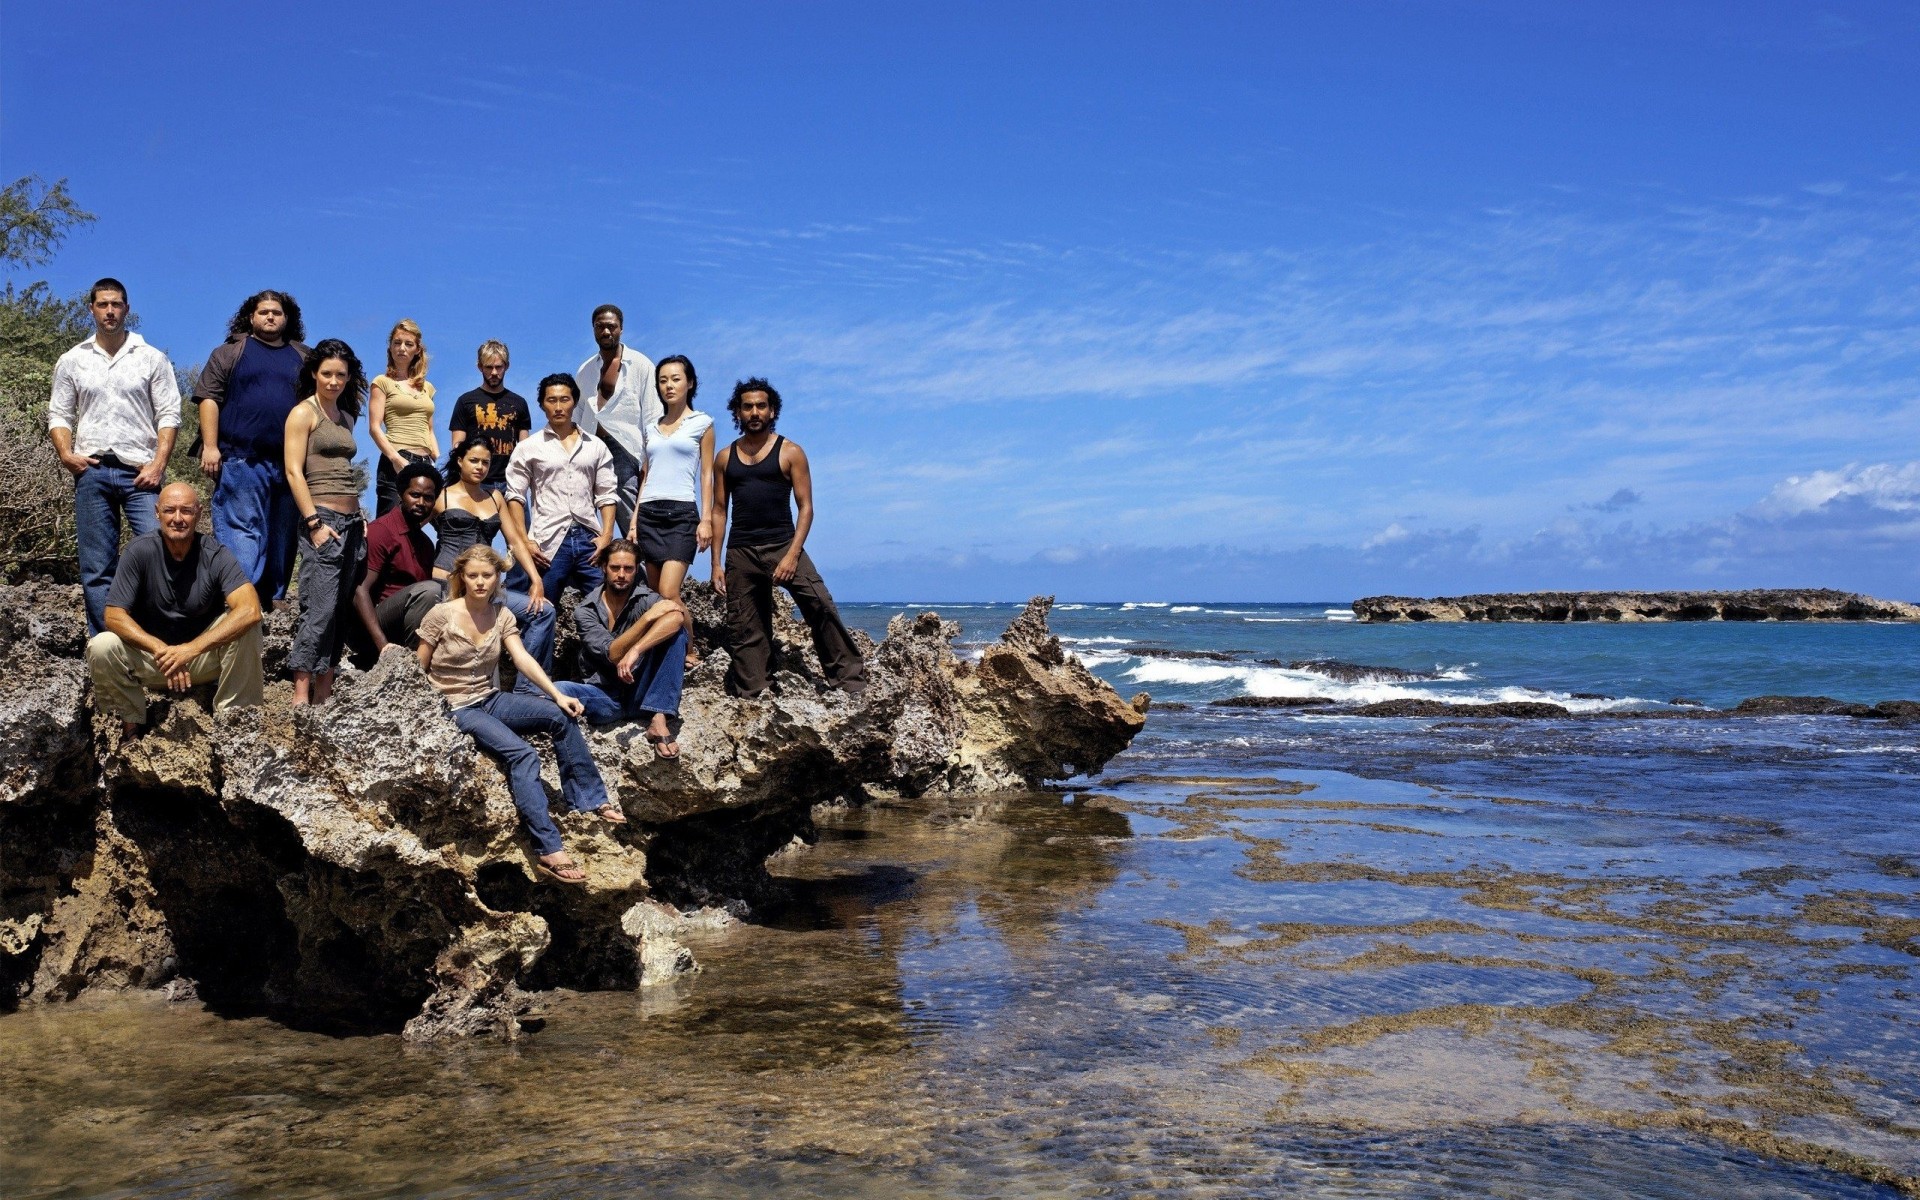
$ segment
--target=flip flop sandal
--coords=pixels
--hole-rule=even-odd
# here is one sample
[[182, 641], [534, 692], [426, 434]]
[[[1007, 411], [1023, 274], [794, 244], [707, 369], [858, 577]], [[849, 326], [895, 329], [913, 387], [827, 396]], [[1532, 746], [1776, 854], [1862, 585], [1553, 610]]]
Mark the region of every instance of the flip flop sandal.
[[607, 824], [618, 826], [628, 824], [628, 818], [611, 800], [602, 805], [588, 812]]
[[560, 873], [564, 871], [580, 871], [579, 864], [573, 863], [557, 866], [536, 860], [534, 864], [536, 875], [544, 877], [552, 882], [570, 886], [582, 886], [588, 881], [582, 871], [578, 878], [570, 878]]

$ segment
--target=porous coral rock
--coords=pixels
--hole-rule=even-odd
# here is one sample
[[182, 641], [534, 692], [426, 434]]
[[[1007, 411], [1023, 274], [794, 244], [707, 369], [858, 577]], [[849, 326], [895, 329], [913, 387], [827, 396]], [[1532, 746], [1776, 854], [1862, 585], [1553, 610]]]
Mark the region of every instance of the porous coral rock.
[[[148, 729], [131, 739], [88, 710], [78, 617], [0, 618], [0, 735], [0, 890], [0, 1004], [63, 999], [92, 988], [175, 985], [221, 1011], [258, 1011], [298, 1025], [344, 1031], [400, 1028], [412, 1039], [519, 1036], [541, 987], [639, 987], [695, 972], [675, 903], [743, 913], [772, 888], [765, 857], [811, 832], [811, 807], [881, 795], [1022, 788], [1100, 767], [1142, 727], [1145, 697], [1128, 706], [1062, 650], [1045, 626], [1050, 600], [1036, 600], [974, 664], [954, 654], [958, 626], [931, 613], [896, 617], [877, 647], [862, 635], [869, 681], [858, 698], [826, 687], [805, 628], [783, 609], [776, 623], [774, 687], [761, 699], [726, 696], [719, 599], [701, 584], [687, 588], [702, 664], [689, 674], [677, 733], [680, 757], [663, 760], [638, 724], [589, 732], [590, 747], [629, 825], [559, 811], [557, 779], [546, 770], [557, 822], [587, 881], [578, 887], [540, 883], [501, 769], [457, 729], [411, 653], [392, 647], [365, 673], [345, 669], [328, 704], [291, 710], [274, 686], [264, 707], [211, 715], [204, 691], [155, 699]], [[19, 609], [0, 587], [0, 615]], [[59, 598], [77, 613], [77, 588]]]

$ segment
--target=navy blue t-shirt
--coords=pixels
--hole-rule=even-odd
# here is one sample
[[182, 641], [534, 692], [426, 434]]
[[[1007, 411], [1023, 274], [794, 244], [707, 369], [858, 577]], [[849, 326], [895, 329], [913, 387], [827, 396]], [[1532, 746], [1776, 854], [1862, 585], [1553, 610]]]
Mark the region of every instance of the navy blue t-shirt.
[[272, 348], [250, 336], [226, 382], [226, 393], [219, 414], [219, 442], [223, 453], [238, 453], [278, 461], [283, 449], [286, 421], [295, 404], [295, 389], [304, 354], [290, 344]]

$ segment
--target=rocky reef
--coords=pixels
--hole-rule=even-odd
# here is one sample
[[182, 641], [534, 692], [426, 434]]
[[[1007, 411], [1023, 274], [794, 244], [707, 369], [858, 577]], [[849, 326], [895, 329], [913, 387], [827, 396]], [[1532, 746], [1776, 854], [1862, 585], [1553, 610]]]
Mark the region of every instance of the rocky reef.
[[[265, 1015], [297, 1027], [341, 1032], [402, 1031], [415, 1041], [472, 1035], [511, 1039], [536, 1026], [540, 990], [638, 988], [698, 969], [675, 935], [691, 922], [740, 919], [778, 894], [765, 859], [810, 832], [814, 805], [900, 795], [1021, 789], [1099, 769], [1143, 727], [1147, 697], [1125, 702], [1063, 651], [1046, 624], [1051, 598], [1037, 598], [975, 662], [954, 653], [958, 625], [931, 613], [893, 619], [883, 642], [865, 642], [870, 686], [855, 700], [825, 687], [804, 626], [781, 617], [774, 695], [755, 701], [727, 697], [719, 605], [704, 584], [688, 588], [702, 664], [688, 674], [678, 761], [659, 760], [637, 726], [590, 733], [594, 755], [631, 824], [619, 829], [570, 813], [555, 817], [589, 880], [584, 886], [539, 885], [500, 769], [457, 730], [411, 654], [393, 648], [366, 672], [345, 672], [330, 704], [292, 710], [284, 684], [269, 688], [265, 706], [212, 716], [205, 691], [155, 699], [147, 731], [131, 739], [92, 712], [77, 587], [0, 586], [0, 1010], [103, 990], [156, 987], [224, 1013]], [[268, 664], [284, 655], [285, 615], [269, 623]]]
[[1556, 622], [1881, 620], [1920, 621], [1920, 605], [1828, 589], [1754, 589], [1737, 591], [1634, 591], [1497, 593], [1434, 598], [1378, 596], [1357, 600], [1351, 605], [1357, 619], [1364, 622], [1427, 621], [1545, 621]]

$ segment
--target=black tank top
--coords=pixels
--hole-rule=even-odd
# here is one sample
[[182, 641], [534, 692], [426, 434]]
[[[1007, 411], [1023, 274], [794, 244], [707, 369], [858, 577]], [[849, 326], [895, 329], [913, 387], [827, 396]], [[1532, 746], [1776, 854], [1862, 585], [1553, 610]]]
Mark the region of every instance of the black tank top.
[[731, 512], [730, 545], [757, 546], [790, 542], [794, 534], [791, 506], [792, 483], [781, 472], [779, 459], [785, 438], [776, 435], [772, 447], [757, 464], [742, 463], [739, 442], [734, 442], [724, 473]]

